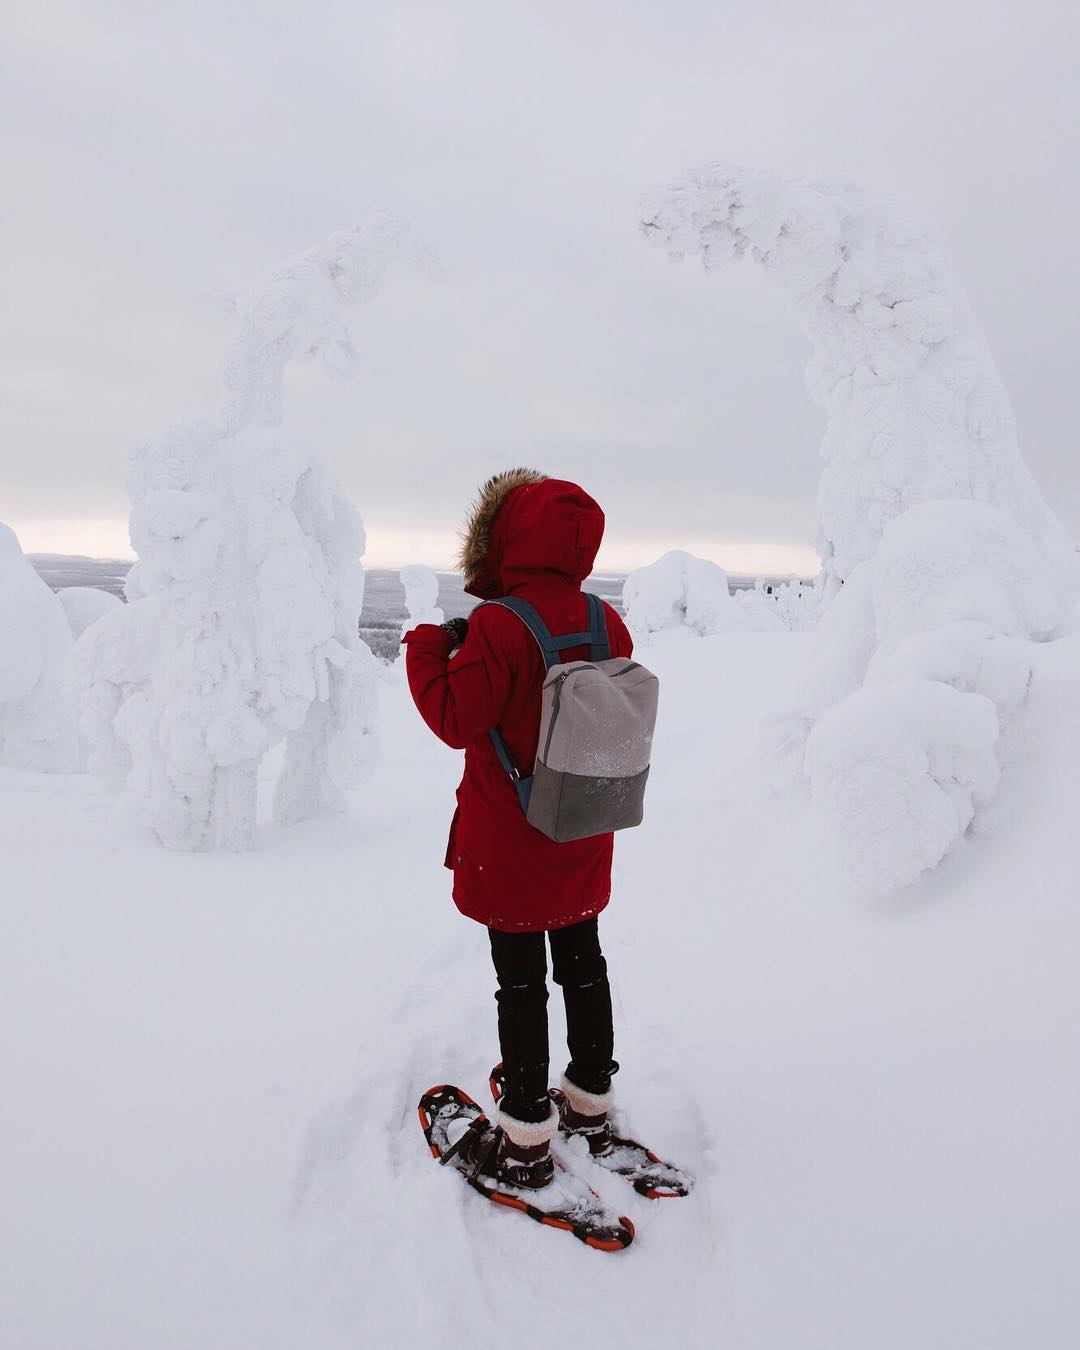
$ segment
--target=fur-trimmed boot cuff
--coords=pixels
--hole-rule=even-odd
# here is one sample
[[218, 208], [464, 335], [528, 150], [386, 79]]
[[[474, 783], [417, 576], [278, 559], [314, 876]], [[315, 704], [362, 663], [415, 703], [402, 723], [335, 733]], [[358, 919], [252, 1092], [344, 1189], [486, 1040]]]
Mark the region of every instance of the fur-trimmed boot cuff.
[[610, 1088], [604, 1094], [596, 1094], [588, 1092], [574, 1084], [564, 1073], [561, 1079], [560, 1087], [569, 1108], [577, 1117], [590, 1118], [604, 1118], [614, 1105], [614, 1089]]
[[496, 1107], [494, 1124], [503, 1131], [510, 1143], [518, 1149], [533, 1149], [549, 1144], [557, 1132], [559, 1125], [559, 1114], [554, 1103], [550, 1103], [547, 1119], [537, 1123], [523, 1122], [507, 1114], [501, 1102]]

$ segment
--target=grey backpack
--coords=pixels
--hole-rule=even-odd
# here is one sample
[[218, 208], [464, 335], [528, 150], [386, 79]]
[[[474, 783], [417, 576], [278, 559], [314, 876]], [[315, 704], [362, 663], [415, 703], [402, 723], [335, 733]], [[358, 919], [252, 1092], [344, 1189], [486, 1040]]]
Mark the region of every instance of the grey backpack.
[[[555, 841], [583, 839], [640, 824], [658, 701], [658, 678], [631, 658], [611, 658], [603, 605], [598, 596], [587, 595], [589, 631], [553, 637], [532, 605], [516, 596], [485, 602], [509, 609], [524, 622], [537, 641], [547, 669], [542, 692], [539, 745], [532, 777], [522, 778], [497, 727], [489, 732], [497, 755], [512, 780], [529, 823]], [[590, 661], [560, 662], [563, 650], [589, 645]]]

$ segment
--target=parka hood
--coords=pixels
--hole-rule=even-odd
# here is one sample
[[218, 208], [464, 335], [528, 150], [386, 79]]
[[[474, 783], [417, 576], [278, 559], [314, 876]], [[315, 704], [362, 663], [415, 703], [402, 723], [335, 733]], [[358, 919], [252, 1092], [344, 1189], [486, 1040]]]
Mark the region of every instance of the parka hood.
[[605, 519], [601, 508], [582, 488], [568, 481], [553, 479], [527, 468], [518, 468], [493, 476], [483, 485], [463, 529], [459, 564], [464, 575], [466, 592], [483, 600], [508, 594], [531, 577], [549, 573], [577, 585], [590, 574], [602, 539]]

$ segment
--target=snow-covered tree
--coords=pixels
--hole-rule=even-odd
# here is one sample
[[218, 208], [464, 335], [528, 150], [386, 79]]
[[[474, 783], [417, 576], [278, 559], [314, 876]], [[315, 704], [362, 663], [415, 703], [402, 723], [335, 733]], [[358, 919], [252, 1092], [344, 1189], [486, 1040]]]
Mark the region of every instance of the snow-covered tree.
[[363, 596], [364, 531], [358, 514], [313, 452], [281, 427], [283, 375], [289, 360], [315, 357], [333, 377], [349, 374], [357, 359], [345, 323], [345, 306], [376, 293], [389, 263], [399, 259], [434, 270], [431, 256], [395, 217], [380, 213], [274, 268], [263, 280], [227, 301], [235, 321], [221, 364], [224, 398], [219, 422], [191, 419], [175, 423], [137, 448], [129, 465], [130, 535], [139, 559], [128, 584], [129, 605], [87, 630], [73, 660], [72, 686], [98, 766], [124, 776], [123, 810], [128, 818], [151, 828], [165, 845], [179, 849], [248, 848], [255, 832], [258, 763], [268, 749], [284, 737], [287, 750], [273, 805], [276, 819], [287, 824], [342, 803], [343, 791], [370, 769], [375, 751], [375, 660], [357, 632]]
[[645, 198], [640, 225], [646, 238], [676, 258], [694, 254], [710, 272], [745, 256], [790, 293], [814, 352], [806, 373], [809, 392], [829, 418], [820, 451], [826, 464], [819, 484], [815, 538], [832, 591], [874, 553], [884, 527], [908, 508], [929, 500], [969, 498], [998, 506], [1027, 531], [1046, 559], [1048, 583], [1074, 598], [1078, 587], [1076, 553], [1066, 531], [1048, 508], [1020, 454], [1011, 406], [981, 331], [970, 312], [956, 275], [931, 227], [900, 204], [841, 179], [805, 180], [720, 162], [707, 165]]
[[626, 621], [636, 641], [647, 643], [738, 632], [772, 632], [810, 627], [817, 608], [816, 592], [795, 579], [769, 594], [763, 580], [750, 589], [730, 591], [727, 573], [716, 563], [681, 550], [672, 550], [655, 562], [631, 571], [623, 586], [623, 602]]
[[626, 622], [637, 640], [682, 638], [694, 635], [705, 636], [727, 631], [731, 625], [732, 600], [730, 596], [727, 573], [718, 564], [681, 550], [671, 550], [655, 562], [631, 571], [623, 585], [623, 603]]
[[444, 620], [444, 613], [438, 605], [439, 583], [437, 574], [429, 567], [419, 564], [413, 564], [400, 569], [399, 577], [405, 591], [405, 601], [407, 613], [407, 626], [410, 628], [422, 623], [440, 625]]
[[78, 742], [74, 723], [62, 693], [64, 664], [73, 642], [71, 630], [62, 604], [25, 557], [13, 529], [0, 522], [0, 763], [26, 769], [47, 772], [74, 772], [78, 767]]
[[[1080, 578], [1077, 549], [1044, 501], [1020, 454], [1009, 399], [951, 266], [930, 227], [902, 207], [841, 180], [806, 181], [715, 163], [650, 196], [641, 212], [644, 235], [676, 257], [695, 253], [707, 271], [748, 256], [793, 296], [814, 352], [807, 375], [811, 395], [828, 413], [814, 540], [825, 562], [820, 594], [832, 602], [821, 616], [800, 708], [779, 721], [778, 742], [802, 764], [817, 802], [835, 823], [858, 875], [881, 891], [911, 881], [938, 863], [985, 815], [1008, 759], [1031, 726], [1024, 712], [1044, 666], [1058, 686], [1077, 649], [1071, 637]], [[1061, 648], [1062, 660], [1041, 661], [1038, 643]]]

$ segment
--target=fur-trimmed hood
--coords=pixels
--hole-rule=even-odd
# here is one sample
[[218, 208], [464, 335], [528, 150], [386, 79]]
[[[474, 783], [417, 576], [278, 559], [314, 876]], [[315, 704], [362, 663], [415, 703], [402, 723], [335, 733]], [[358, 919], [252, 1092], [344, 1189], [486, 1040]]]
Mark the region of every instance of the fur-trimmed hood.
[[516, 468], [493, 476], [484, 484], [470, 510], [461, 538], [459, 565], [464, 575], [466, 592], [483, 600], [507, 594], [538, 573], [553, 574], [578, 584], [590, 574], [603, 535], [604, 515], [598, 504], [579, 486], [563, 480], [553, 479], [528, 468]]

